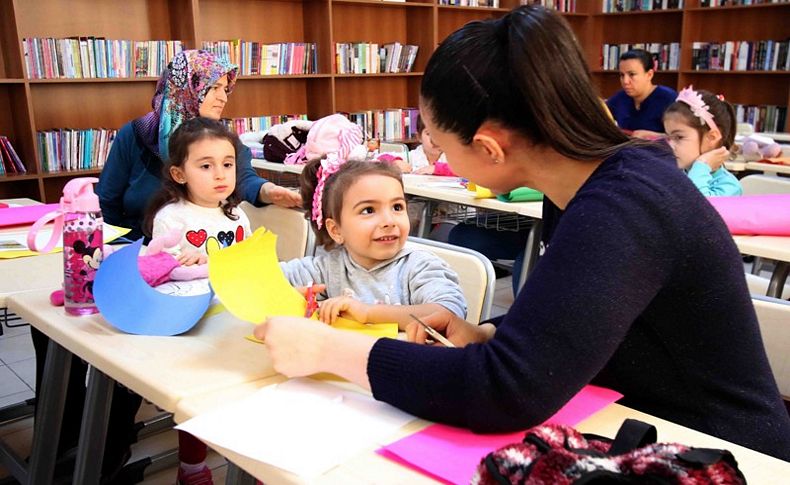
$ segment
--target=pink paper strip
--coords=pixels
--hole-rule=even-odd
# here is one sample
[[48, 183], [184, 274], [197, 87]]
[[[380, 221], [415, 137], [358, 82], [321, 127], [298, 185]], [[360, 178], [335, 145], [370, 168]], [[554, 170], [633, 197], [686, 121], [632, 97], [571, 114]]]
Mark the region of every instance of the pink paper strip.
[[59, 208], [59, 204], [55, 203], [54, 204], [36, 205], [13, 207], [0, 209], [0, 227], [4, 227], [17, 225], [32, 224], [44, 215]]
[[751, 235], [790, 236], [790, 194], [766, 194], [762, 195], [707, 197], [709, 201], [719, 213], [732, 235]]
[[[524, 435], [524, 430], [514, 433], [483, 435], [474, 433], [468, 430], [439, 424], [435, 424], [378, 450], [379, 454], [431, 477], [447, 483], [468, 483], [481, 459], [490, 452], [507, 444], [521, 441]], [[546, 422], [573, 426], [622, 397], [620, 393], [604, 388], [587, 385]]]

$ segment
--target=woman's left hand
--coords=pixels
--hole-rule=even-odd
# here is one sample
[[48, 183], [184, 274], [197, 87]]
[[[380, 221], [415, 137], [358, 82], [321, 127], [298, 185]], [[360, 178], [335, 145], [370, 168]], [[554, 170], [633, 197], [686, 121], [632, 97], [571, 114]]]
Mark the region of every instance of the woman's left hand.
[[270, 182], [265, 182], [261, 188], [260, 198], [263, 203], [271, 203], [279, 206], [288, 208], [295, 207], [300, 207], [302, 203], [301, 195], [297, 192], [275, 184]]
[[275, 370], [288, 377], [296, 377], [309, 375], [323, 371], [321, 364], [324, 360], [326, 351], [324, 344], [328, 341], [329, 333], [335, 331], [326, 325], [305, 318], [293, 317], [273, 317], [255, 328], [254, 334], [257, 339], [262, 340], [267, 347]]

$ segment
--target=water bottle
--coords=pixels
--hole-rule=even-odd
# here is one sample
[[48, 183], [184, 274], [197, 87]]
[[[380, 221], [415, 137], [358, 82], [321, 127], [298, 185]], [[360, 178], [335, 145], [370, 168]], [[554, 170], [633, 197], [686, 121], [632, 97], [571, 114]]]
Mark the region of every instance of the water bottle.
[[[44, 216], [35, 223], [28, 234], [28, 245], [33, 251], [50, 252], [62, 233], [63, 243], [64, 283], [64, 306], [67, 313], [73, 315], [83, 315], [92, 314], [98, 311], [93, 298], [93, 283], [97, 269], [103, 258], [103, 221], [98, 197], [93, 191], [93, 184], [98, 182], [98, 178], [84, 177], [70, 180], [63, 189], [59, 210]], [[49, 243], [41, 249], [37, 249], [35, 239], [36, 234], [40, 228], [51, 220], [55, 223]]]

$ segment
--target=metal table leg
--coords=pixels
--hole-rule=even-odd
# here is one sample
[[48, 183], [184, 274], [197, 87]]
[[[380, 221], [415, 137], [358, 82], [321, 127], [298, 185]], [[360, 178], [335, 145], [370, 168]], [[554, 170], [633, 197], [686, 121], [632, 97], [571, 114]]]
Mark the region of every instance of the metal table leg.
[[525, 283], [528, 276], [531, 272], [538, 259], [540, 248], [540, 244], [542, 228], [542, 220], [535, 220], [529, 232], [524, 252], [524, 259], [519, 280], [519, 292]]
[[114, 385], [113, 380], [91, 365], [88, 374], [88, 382], [77, 454], [74, 478], [74, 483], [91, 485], [100, 483], [102, 465]]
[[771, 278], [767, 292], [767, 296], [777, 298], [781, 298], [785, 283], [788, 277], [788, 273], [790, 273], [790, 263], [782, 261], [777, 261]]
[[72, 354], [50, 338], [47, 354], [40, 397], [34, 425], [34, 434], [27, 483], [34, 484], [52, 483], [59, 439], [71, 366]]
[[225, 483], [227, 485], [256, 485], [257, 480], [232, 462], [228, 461], [228, 466]]

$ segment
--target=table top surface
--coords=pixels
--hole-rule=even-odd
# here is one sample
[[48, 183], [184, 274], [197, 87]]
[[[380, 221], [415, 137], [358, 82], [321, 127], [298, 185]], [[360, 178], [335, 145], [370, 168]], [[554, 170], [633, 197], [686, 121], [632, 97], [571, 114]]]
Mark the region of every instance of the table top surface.
[[790, 262], [790, 237], [784, 236], [732, 236], [738, 248], [741, 253], [779, 261]]
[[7, 303], [10, 309], [64, 347], [120, 383], [145, 397], [164, 410], [174, 413], [176, 402], [187, 396], [206, 393], [226, 387], [262, 379], [275, 375], [265, 346], [244, 339], [253, 332], [253, 326], [234, 317], [226, 311], [202, 319], [193, 329], [182, 335], [170, 337], [145, 336], [126, 334], [114, 328], [99, 314], [76, 317], [67, 315], [62, 307], [54, 307], [49, 302], [50, 289], [19, 293], [8, 297]]
[[[664, 442], [677, 442], [692, 446], [727, 449], [732, 452], [750, 483], [771, 483], [790, 473], [790, 463], [783, 461], [711, 436], [617, 404], [612, 404], [577, 425], [577, 430], [613, 438], [625, 418], [639, 419], [654, 425], [658, 428], [658, 440]], [[435, 480], [412, 469], [398, 464], [375, 453], [378, 446], [374, 446], [309, 483], [323, 483], [321, 484], [360, 483], [395, 484], [408, 483], [437, 483]], [[191, 417], [246, 397], [265, 386], [285, 380], [282, 375], [225, 389], [221, 392], [189, 397], [179, 402], [175, 415], [175, 422], [183, 422]], [[303, 483], [305, 480], [289, 472], [220, 447], [214, 447], [216, 451], [265, 483]], [[428, 426], [430, 422], [417, 420], [402, 428], [382, 445], [393, 442]]]
[[[58, 252], [49, 254], [9, 259], [0, 259], [0, 266], [4, 277], [0, 279], [0, 308], [6, 307], [7, 296], [20, 292], [39, 289], [56, 287], [62, 283], [63, 271], [62, 254]], [[42, 203], [28, 198], [13, 198], [11, 199], [0, 199], [0, 202], [18, 205], [37, 205]], [[0, 228], [0, 233], [4, 233], [25, 231], [27, 228], [23, 226]]]

